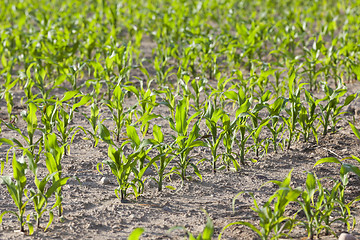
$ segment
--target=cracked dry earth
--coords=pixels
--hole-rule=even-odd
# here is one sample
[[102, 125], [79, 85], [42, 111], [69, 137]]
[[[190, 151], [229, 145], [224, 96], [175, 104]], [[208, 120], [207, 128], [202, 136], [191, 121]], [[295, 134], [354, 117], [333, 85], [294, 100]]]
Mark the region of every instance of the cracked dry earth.
[[[331, 156], [344, 157], [353, 155], [360, 156], [360, 142], [352, 132], [346, 120], [353, 120], [353, 114], [347, 114], [339, 123], [338, 132], [319, 138], [319, 145], [313, 142], [305, 143], [301, 141], [294, 143], [290, 150], [280, 151], [276, 154], [270, 149], [268, 154], [254, 162], [248, 161], [248, 165], [243, 167], [239, 172], [218, 171], [215, 175], [211, 172], [210, 164], [206, 162], [198, 167], [203, 176], [202, 182], [193, 172], [189, 171], [193, 179], [186, 182], [182, 188], [180, 179], [174, 176], [164, 184], [176, 187], [176, 191], [165, 188], [162, 192], [158, 192], [156, 184], [150, 177], [155, 177], [154, 171], [148, 171], [144, 194], [137, 199], [130, 198], [130, 202], [122, 203], [116, 197], [114, 191], [117, 185], [116, 179], [105, 165], [102, 176], [96, 169], [97, 164], [107, 158], [107, 146], [101, 142], [96, 148], [92, 148], [90, 141], [83, 140], [84, 135], [77, 134], [71, 148], [71, 154], [63, 158], [63, 176], [76, 176], [81, 182], [72, 177], [63, 189], [64, 222], [57, 221], [56, 214], [53, 222], [49, 229], [45, 232], [38, 230], [31, 237], [17, 232], [18, 223], [15, 217], [6, 214], [0, 227], [0, 239], [126, 239], [133, 229], [139, 227], [145, 228], [145, 232], [140, 239], [185, 239], [185, 232], [180, 230], [169, 231], [173, 226], [182, 226], [191, 232], [197, 234], [204, 228], [206, 221], [206, 216], [202, 209], [206, 210], [213, 222], [215, 227], [214, 237], [218, 236], [224, 226], [232, 222], [243, 220], [255, 224], [259, 223], [255, 214], [251, 209], [253, 202], [249, 194], [243, 194], [235, 202], [235, 212], [232, 211], [232, 200], [239, 191], [252, 192], [260, 205], [277, 189], [273, 184], [264, 184], [270, 180], [283, 180], [292, 168], [292, 187], [304, 187], [307, 171], [315, 171], [318, 177], [331, 177], [338, 179], [339, 166], [332, 164], [325, 164], [313, 168], [316, 161], [322, 158]], [[222, 239], [256, 239], [256, 235], [248, 228], [240, 226], [232, 226], [225, 231]], [[6, 209], [15, 210], [15, 206], [4, 185], [0, 185], [0, 212]], [[350, 175], [350, 182], [346, 194], [349, 201], [360, 195], [359, 187], [360, 181], [356, 175]], [[195, 162], [204, 157], [210, 157], [210, 152], [204, 148], [197, 148], [191, 154]], [[306, 231], [298, 226], [291, 235], [295, 239], [306, 239]], [[89, 126], [85, 118], [80, 114], [76, 114], [73, 125]], [[356, 203], [352, 209], [355, 218], [360, 222], [360, 205]], [[4, 159], [9, 146], [2, 144], [0, 148], [0, 158]], [[170, 130], [165, 119], [156, 122], [163, 126], [165, 136]], [[0, 137], [10, 137], [14, 134], [4, 126]], [[334, 225], [334, 230], [339, 234], [345, 230], [341, 224]], [[11, 175], [11, 164], [6, 164], [4, 175]], [[360, 229], [358, 224], [352, 233], [360, 239]], [[359, 109], [360, 102], [356, 101], [349, 106], [353, 109]], [[294, 212], [300, 208], [294, 203], [287, 211]], [[360, 84], [354, 83], [351, 87], [351, 91], [358, 91]], [[355, 119], [355, 126], [360, 129], [360, 119], [356, 114]], [[25, 129], [24, 121], [19, 120], [17, 124], [20, 128]], [[46, 166], [41, 161], [39, 168], [45, 172]], [[337, 239], [333, 236], [321, 236], [321, 239]], [[325, 181], [324, 185], [330, 187], [334, 184], [330, 181]], [[32, 212], [31, 203], [27, 207], [27, 213]], [[79, 111], [88, 112], [90, 108], [84, 107]], [[246, 158], [256, 158], [250, 152]], [[112, 123], [107, 120], [104, 124], [110, 127]], [[46, 225], [47, 216], [45, 213], [43, 225]], [[2, 112], [0, 117], [5, 118], [6, 114]], [[14, 111], [26, 109], [20, 107]], [[6, 109], [1, 102], [1, 109]], [[109, 113], [103, 112], [105, 118]], [[263, 137], [270, 133], [265, 131]]]

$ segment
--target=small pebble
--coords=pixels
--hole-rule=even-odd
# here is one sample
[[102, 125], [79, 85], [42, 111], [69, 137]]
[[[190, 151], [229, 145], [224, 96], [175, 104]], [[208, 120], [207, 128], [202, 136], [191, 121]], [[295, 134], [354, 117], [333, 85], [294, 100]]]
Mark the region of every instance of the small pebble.
[[104, 177], [102, 177], [100, 181], [101, 184], [104, 185], [109, 185], [110, 184], [110, 180], [108, 178]]
[[347, 233], [343, 233], [339, 236], [339, 240], [356, 240], [356, 238], [352, 235]]

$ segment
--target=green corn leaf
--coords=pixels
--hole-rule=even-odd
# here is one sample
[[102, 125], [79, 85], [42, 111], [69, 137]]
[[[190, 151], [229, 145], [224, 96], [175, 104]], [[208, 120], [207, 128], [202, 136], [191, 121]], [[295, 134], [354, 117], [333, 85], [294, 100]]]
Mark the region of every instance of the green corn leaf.
[[235, 213], [235, 203], [239, 196], [243, 194], [245, 192], [243, 191], [242, 191], [237, 194], [236, 195], [233, 199], [232, 201], [232, 205], [233, 213]]
[[18, 214], [14, 211], [5, 211], [1, 213], [0, 216], [0, 225], [2, 223], [2, 219], [5, 214], [9, 214], [9, 213], [14, 215], [18, 217]]
[[307, 175], [306, 184], [306, 188], [308, 193], [308, 197], [312, 200], [313, 200], [313, 196], [316, 190], [316, 180], [314, 174], [309, 172]]
[[[36, 115], [37, 107], [34, 103], [30, 102], [29, 105], [29, 112], [27, 116], [27, 122], [29, 123], [28, 126], [28, 132], [32, 132], [37, 126], [37, 121], [38, 123]], [[29, 129], [29, 125], [30, 127], [32, 129]]]
[[34, 228], [31, 222], [30, 221], [30, 215], [31, 214], [27, 215], [26, 222], [28, 227], [29, 235], [32, 235], [34, 231]]
[[163, 142], [164, 140], [164, 135], [163, 135], [161, 127], [157, 125], [154, 125], [153, 130], [153, 135], [155, 140], [159, 143]]
[[31, 63], [28, 67], [26, 71], [26, 75], [28, 79], [31, 79], [31, 69], [36, 63], [37, 62], [32, 62], [34, 63]]
[[184, 135], [186, 134], [187, 126], [187, 121], [186, 121], [188, 113], [187, 108], [188, 110], [188, 104], [189, 104], [188, 100], [184, 98], [178, 104], [176, 108], [175, 119], [175, 127], [177, 132]]
[[353, 165], [345, 163], [344, 164], [343, 162], [342, 167], [346, 170], [345, 173], [349, 172], [353, 172], [354, 173], [360, 177], [360, 169], [357, 167]]
[[336, 163], [341, 164], [343, 163], [336, 158], [334, 157], [326, 157], [328, 158], [324, 158], [319, 160], [315, 163], [314, 167], [323, 163]]
[[242, 116], [249, 110], [250, 104], [249, 99], [246, 99], [246, 100], [239, 108], [236, 112], [236, 117]]
[[360, 65], [354, 65], [351, 67], [353, 71], [356, 75], [357, 76], [357, 80], [359, 80], [360, 82]]
[[79, 102], [74, 104], [72, 107], [73, 110], [88, 103], [92, 98], [93, 97], [89, 96], [85, 95], [87, 96], [83, 96]]
[[64, 177], [66, 178], [62, 178], [58, 180], [53, 183], [52, 184], [45, 194], [46, 198], [50, 198], [51, 195], [60, 187], [65, 185], [70, 177]]
[[131, 85], [132, 86], [125, 86], [124, 89], [128, 91], [132, 92], [137, 96], [135, 97], [139, 98], [139, 92], [137, 88]]
[[360, 133], [358, 129], [350, 122], [349, 123], [349, 124], [353, 132], [358, 139], [360, 139]]
[[127, 125], [126, 129], [127, 133], [127, 135], [132, 141], [136, 146], [139, 146], [141, 142], [136, 130], [135, 127], [131, 126], [132, 125]]
[[48, 170], [50, 174], [54, 173], [58, 171], [58, 166], [56, 161], [54, 157], [50, 152], [46, 152], [45, 154], [46, 158], [46, 165]]
[[212, 221], [209, 217], [208, 215], [207, 217], [207, 222], [205, 227], [203, 231], [200, 239], [203, 240], [211, 240], [214, 232], [214, 226]]
[[165, 186], [165, 187], [171, 190], [176, 190], [176, 188], [172, 186], [169, 185]]
[[70, 91], [66, 92], [64, 96], [60, 101], [60, 102], [64, 102], [69, 100], [73, 98], [77, 93], [78, 95], [78, 91], [73, 90], [75, 91]]
[[14, 142], [10, 139], [2, 138], [0, 138], [0, 142], [3, 143], [5, 143], [11, 146], [14, 146]]
[[344, 102], [344, 105], [342, 106], [347, 106], [349, 104], [356, 98], [357, 94], [356, 93], [348, 96], [347, 96]]
[[54, 215], [52, 211], [49, 211], [49, 220], [47, 226], [45, 227], [44, 232], [48, 229], [52, 222], [54, 217]]
[[21, 207], [20, 205], [19, 198], [18, 200], [17, 188], [13, 182], [12, 183], [11, 177], [7, 176], [1, 176], [0, 179], [1, 179], [3, 184], [5, 184], [7, 188], [9, 193], [13, 200], [16, 206], [19, 208]]
[[114, 146], [114, 143], [111, 138], [109, 130], [101, 123], [99, 123], [99, 127], [98, 129], [100, 137], [104, 142], [108, 144], [113, 144]]
[[199, 170], [195, 164], [191, 163], [190, 164], [193, 168], [194, 169], [194, 173], [198, 176], [201, 181], [203, 180], [202, 177], [202, 176]]
[[134, 229], [131, 233], [128, 238], [128, 240], [139, 240], [141, 235], [142, 235], [145, 230], [142, 228], [138, 228]]

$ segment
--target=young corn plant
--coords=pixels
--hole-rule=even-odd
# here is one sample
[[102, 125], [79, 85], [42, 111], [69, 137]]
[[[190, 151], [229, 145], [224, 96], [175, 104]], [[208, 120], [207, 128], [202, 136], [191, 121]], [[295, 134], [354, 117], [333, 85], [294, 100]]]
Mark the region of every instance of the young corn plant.
[[268, 146], [268, 145], [265, 144], [265, 147], [263, 143], [266, 139], [261, 139], [260, 136], [262, 128], [266, 126], [270, 121], [270, 119], [265, 119], [254, 129], [251, 127], [249, 128], [252, 133], [251, 136], [254, 142], [253, 143], [252, 147], [254, 150], [256, 156], [259, 157], [261, 147], [262, 148], [263, 148], [266, 154]]
[[24, 218], [25, 212], [25, 208], [29, 201], [29, 200], [24, 201], [23, 197], [27, 194], [28, 190], [26, 188], [27, 181], [26, 174], [28, 167], [25, 161], [23, 156], [19, 159], [16, 158], [15, 152], [14, 151], [12, 163], [13, 174], [13, 178], [16, 182], [13, 182], [10, 176], [0, 176], [1, 183], [6, 185], [7, 189], [17, 208], [17, 212], [9, 210], [2, 211], [0, 215], [0, 224], [2, 221], [2, 219], [5, 214], [12, 214], [16, 216], [19, 222], [20, 226], [20, 231], [25, 233], [24, 225], [27, 224], [29, 229], [30, 236], [33, 232], [33, 226], [30, 221], [30, 215], [26, 215], [26, 221]]
[[[145, 178], [144, 180], [143, 178], [144, 174], [147, 169], [152, 165], [155, 160], [156, 159], [151, 159], [148, 155], [151, 150], [151, 141], [147, 139], [144, 139], [140, 140], [140, 138], [136, 131], [135, 127], [131, 126], [132, 125], [127, 125], [126, 127], [127, 135], [129, 139], [129, 140], [123, 143], [122, 145], [126, 145], [124, 144], [130, 143], [131, 146], [133, 150], [133, 153], [128, 157], [134, 158], [134, 159], [137, 163], [137, 167], [133, 169], [134, 174], [135, 174], [137, 179], [139, 180], [141, 184], [139, 185], [138, 192], [140, 195], [143, 191]], [[146, 160], [151, 160], [147, 163]]]
[[[324, 192], [321, 184], [316, 178], [312, 173], [308, 173], [306, 183], [306, 189], [301, 195], [301, 199], [299, 202], [306, 217], [306, 221], [301, 221], [302, 225], [304, 225], [307, 231], [309, 239], [313, 239], [314, 235], [314, 230], [318, 232], [317, 230], [321, 229], [321, 227], [329, 227], [327, 226], [322, 226], [321, 221], [322, 215], [322, 211], [324, 196]], [[319, 188], [319, 192], [318, 201], [314, 204], [314, 193], [318, 190], [316, 185], [320, 183]]]
[[283, 148], [280, 141], [279, 136], [283, 131], [284, 123], [279, 123], [280, 115], [281, 112], [285, 105], [285, 99], [281, 97], [278, 97], [272, 104], [268, 104], [267, 106], [269, 113], [270, 122], [268, 122], [267, 126], [270, 131], [272, 135], [271, 142], [272, 140], [274, 152], [277, 153], [277, 146], [279, 145]]
[[[204, 102], [201, 102], [201, 93], [205, 92], [206, 94], [208, 80], [204, 78], [200, 79], [201, 78], [197, 77], [191, 81], [189, 80], [191, 80], [190, 76], [186, 75], [181, 75], [180, 70], [181, 72], [181, 68], [179, 68], [178, 76], [179, 80], [179, 84], [181, 87], [183, 91], [183, 96], [185, 97], [189, 97], [194, 100], [194, 104], [191, 104], [191, 107], [193, 107], [195, 111], [201, 111]], [[189, 86], [189, 82], [192, 89], [192, 92]]]
[[[248, 113], [250, 105], [250, 104], [249, 100], [246, 100], [240, 107], [237, 111], [236, 114], [236, 125], [237, 125], [236, 129], [240, 134], [240, 140], [235, 137], [235, 141], [239, 149], [239, 153], [238, 155], [240, 159], [240, 163], [245, 166], [245, 156], [248, 151], [249, 151], [250, 147], [246, 147], [246, 144], [253, 133], [253, 131], [251, 131], [247, 125], [247, 120], [249, 116]], [[247, 136], [246, 133], [248, 130], [249, 134]]]
[[[48, 170], [51, 177], [52, 182], [54, 183], [58, 182], [59, 184], [63, 178], [61, 177], [62, 173], [62, 167], [61, 162], [63, 157], [65, 153], [65, 145], [60, 145], [59, 147], [59, 142], [55, 133], [51, 133], [44, 137], [45, 152], [45, 156], [46, 166]], [[56, 202], [52, 208], [58, 208], [58, 216], [60, 221], [63, 221], [62, 192], [62, 188], [60, 185], [55, 191]]]
[[[109, 109], [112, 115], [115, 125], [114, 133], [116, 137], [116, 140], [119, 141], [121, 132], [123, 129], [128, 120], [127, 115], [130, 112], [126, 111], [125, 112], [124, 105], [123, 107], [125, 94], [119, 85], [117, 85], [114, 90], [113, 92], [113, 96], [112, 100], [108, 100], [106, 101], [106, 105]], [[94, 123], [95, 122], [91, 122], [92, 127]], [[95, 121], [95, 117], [94, 119], [91, 121]]]
[[[154, 125], [153, 130], [153, 139], [150, 139], [152, 145], [158, 150], [158, 154], [152, 159], [153, 163], [153, 165], [155, 168], [158, 174], [158, 178], [157, 179], [153, 177], [151, 178], [158, 183], [158, 191], [162, 191], [164, 178], [171, 175], [171, 171], [167, 172], [165, 172], [167, 167], [174, 157], [171, 150], [169, 145], [164, 142], [164, 136], [162, 132], [161, 127], [157, 125]], [[172, 186], [166, 186], [167, 188], [174, 189]]]
[[[192, 166], [197, 176], [202, 179], [201, 175], [196, 165], [190, 162], [190, 158], [189, 155], [192, 149], [199, 146], [204, 146], [204, 141], [198, 140], [200, 128], [198, 124], [200, 119], [196, 120], [196, 118], [202, 113], [197, 112], [192, 115], [188, 118], [189, 114], [189, 98], [184, 98], [179, 101], [176, 107], [175, 118], [170, 117], [168, 118], [171, 129], [175, 131], [176, 135], [172, 135], [174, 142], [170, 145], [173, 152], [177, 157], [177, 166], [172, 169], [172, 171], [180, 176], [183, 181], [188, 177], [186, 172], [189, 166]], [[192, 121], [196, 121], [192, 127], [192, 128], [189, 134], [188, 130]]]
[[[82, 96], [81, 100], [73, 105], [71, 108], [64, 103], [66, 101], [71, 99], [76, 96], [77, 92], [75, 91], [65, 93], [64, 98], [57, 102], [58, 106], [59, 106], [58, 110], [55, 115], [55, 122], [61, 142], [61, 145], [66, 145], [65, 151], [65, 155], [70, 153], [70, 146], [72, 143], [77, 132], [82, 131], [86, 134], [86, 130], [81, 126], [70, 126], [71, 123], [74, 117], [74, 113], [78, 107], [82, 106], [89, 102], [91, 96]], [[70, 141], [67, 140], [70, 138]]]
[[[340, 165], [340, 171], [339, 171], [341, 183], [335, 182], [334, 186], [331, 191], [327, 193], [327, 197], [331, 199], [334, 203], [330, 205], [328, 204], [326, 205], [326, 209], [330, 209], [333, 211], [338, 213], [340, 217], [338, 217], [332, 221], [328, 218], [325, 219], [325, 223], [328, 227], [333, 221], [340, 221], [344, 223], [345, 227], [350, 231], [351, 226], [350, 222], [353, 221], [352, 228], [353, 228], [355, 224], [355, 220], [351, 213], [350, 207], [356, 202], [360, 201], [360, 197], [356, 197], [356, 198], [350, 201], [346, 201], [345, 197], [345, 190], [347, 185], [349, 181], [349, 173], [351, 172], [360, 177], [360, 169], [356, 166], [352, 164], [343, 162], [346, 160], [355, 160], [360, 163], [360, 158], [353, 155], [350, 157], [346, 157], [339, 160], [338, 158], [334, 157], [329, 157], [318, 160], [315, 164], [314, 167], [321, 164], [328, 163], [335, 163]], [[349, 122], [351, 128], [356, 136], [356, 137], [360, 139], [360, 133], [356, 127], [351, 123]], [[326, 201], [326, 202], [330, 202], [327, 198]], [[327, 233], [329, 230], [327, 228]]]
[[282, 117], [284, 122], [287, 126], [287, 131], [288, 129], [289, 137], [285, 140], [288, 142], [287, 149], [290, 149], [292, 143], [297, 134], [296, 129], [297, 131], [297, 127], [296, 127], [301, 108], [300, 94], [301, 92], [302, 86], [307, 83], [304, 83], [300, 84], [296, 89], [295, 86], [295, 81], [296, 75], [295, 70], [292, 70], [289, 74], [288, 82], [289, 88], [289, 96], [288, 101], [290, 105], [290, 107], [286, 109], [286, 111], [288, 115], [288, 117]]
[[175, 115], [176, 103], [176, 97], [177, 95], [173, 93], [172, 89], [163, 87], [165, 88], [164, 89], [160, 91], [156, 91], [159, 93], [164, 93], [165, 95], [165, 97], [162, 97], [162, 101], [158, 103], [164, 105], [169, 108], [170, 114], [168, 115], [173, 116]]
[[211, 162], [213, 172], [215, 173], [218, 168], [216, 164], [218, 160], [221, 156], [217, 151], [223, 137], [225, 133], [224, 131], [219, 132], [220, 128], [218, 124], [218, 122], [222, 116], [224, 114], [222, 109], [216, 108], [218, 109], [215, 109], [213, 104], [210, 100], [207, 105], [207, 109], [203, 117], [204, 119], [205, 117], [206, 125], [209, 131], [209, 135], [205, 137], [203, 137], [206, 144], [209, 149], [210, 147], [212, 158], [210, 162]]
[[[254, 200], [254, 206], [252, 210], [257, 213], [260, 221], [259, 228], [252, 224], [248, 222], [244, 221], [240, 221], [234, 222], [229, 224], [224, 227], [219, 235], [219, 240], [227, 228], [233, 225], [243, 225], [248, 227], [252, 230], [258, 235], [260, 239], [264, 240], [273, 239], [278, 239], [282, 237], [288, 237], [291, 232], [295, 226], [296, 221], [294, 217], [290, 217], [284, 216], [285, 214], [286, 208], [291, 202], [295, 202], [301, 193], [301, 189], [295, 189], [291, 188], [290, 184], [291, 180], [291, 170], [286, 178], [282, 182], [278, 181], [269, 181], [278, 185], [279, 189], [260, 207], [257, 202], [252, 193], [249, 194]], [[235, 213], [235, 201], [243, 192], [238, 193], [233, 200], [233, 210]]]
[[247, 112], [248, 113], [251, 120], [252, 126], [249, 126], [249, 128], [252, 133], [252, 138], [254, 142], [252, 146], [254, 150], [256, 157], [258, 157], [260, 152], [261, 147], [263, 147], [264, 149], [263, 142], [266, 140], [260, 138], [260, 134], [263, 127], [267, 125], [270, 120], [271, 119], [262, 119], [259, 115], [260, 111], [266, 107], [267, 103], [266, 103], [271, 97], [271, 92], [268, 90], [259, 97], [258, 100], [259, 101], [252, 109]]
[[138, 104], [140, 108], [136, 112], [135, 110], [135, 115], [137, 118], [137, 123], [141, 122], [141, 129], [140, 129], [144, 137], [147, 133], [150, 125], [150, 120], [154, 119], [159, 117], [159, 115], [155, 114], [152, 113], [153, 108], [159, 104], [157, 103], [156, 102], [156, 96], [152, 91], [150, 88], [151, 81], [148, 83], [147, 90], [144, 89], [142, 81], [140, 81], [140, 90], [134, 86], [127, 86], [123, 87], [130, 92], [134, 93], [138, 101]]
[[[236, 131], [237, 123], [236, 119], [232, 121], [230, 121], [230, 119], [229, 115], [225, 112], [223, 112], [221, 119], [222, 124], [223, 138], [222, 137], [224, 148], [225, 146], [225, 153], [222, 154], [222, 161], [225, 165], [227, 170], [231, 170], [238, 171], [240, 170], [240, 165], [235, 156], [236, 154], [234, 151], [235, 140], [236, 138], [236, 134], [234, 134]], [[233, 167], [231, 168], [230, 166], [232, 162]]]
[[310, 92], [309, 92], [305, 89], [304, 88], [306, 99], [306, 101], [308, 105], [308, 111], [303, 104], [301, 108], [299, 115], [298, 122], [301, 127], [300, 133], [303, 135], [304, 141], [305, 142], [309, 141], [311, 131], [317, 143], [318, 141], [317, 126], [315, 123], [319, 115], [315, 113], [316, 108], [321, 100], [321, 99], [314, 100]]
[[[96, 103], [93, 103], [91, 106], [91, 111], [90, 116], [87, 115], [83, 113], [83, 114], [90, 124], [91, 128], [91, 130], [86, 130], [87, 134], [90, 135], [93, 143], [92, 147], [96, 147], [100, 139], [98, 135], [98, 131], [99, 125], [102, 121], [100, 121], [100, 112], [99, 108]], [[85, 140], [91, 139], [87, 137], [86, 136]]]
[[197, 111], [200, 111], [204, 102], [201, 102], [200, 97], [201, 99], [201, 93], [205, 92], [205, 94], [207, 90], [207, 86], [208, 80], [205, 78], [196, 78], [191, 81], [191, 85], [193, 89], [194, 93], [192, 96], [192, 97], [194, 101], [194, 105], [191, 106]]
[[320, 68], [316, 66], [321, 63], [320, 56], [321, 51], [320, 51], [323, 46], [323, 42], [321, 36], [317, 39], [319, 40], [314, 39], [312, 47], [310, 50], [305, 47], [303, 48], [305, 53], [304, 56], [306, 60], [305, 63], [304, 69], [308, 76], [310, 88], [311, 92], [314, 88], [317, 89], [318, 85], [317, 81], [317, 77], [324, 71], [323, 68]]
[[[118, 187], [114, 190], [116, 195], [123, 203], [127, 202], [128, 195], [133, 194], [136, 198], [139, 194], [137, 190], [138, 187], [136, 183], [140, 183], [142, 184], [141, 180], [135, 177], [133, 180], [130, 180], [130, 175], [136, 167], [137, 163], [136, 159], [136, 155], [131, 155], [126, 157], [123, 151], [122, 147], [116, 148], [109, 144], [108, 151], [108, 155], [110, 159], [97, 164], [97, 170], [102, 174], [99, 167], [105, 165], [109, 166], [109, 167], [116, 178], [118, 183]], [[129, 193], [128, 190], [130, 188], [134, 189], [132, 193]]]
[[333, 188], [329, 191], [324, 189], [319, 179], [312, 173], [308, 173], [306, 181], [306, 189], [302, 192], [300, 200], [298, 202], [301, 207], [301, 211], [305, 212], [306, 220], [301, 220], [300, 224], [305, 226], [308, 233], [308, 239], [314, 239], [315, 233], [318, 239], [322, 230], [325, 229], [327, 234], [330, 232], [335, 236], [336, 236], [335, 232], [331, 228], [331, 224], [337, 221], [345, 223], [348, 227], [348, 232], [350, 229], [350, 225], [349, 220], [351, 216], [350, 210], [345, 212], [349, 214], [348, 216], [333, 217], [333, 213], [338, 209], [336, 208], [345, 209], [349, 209], [343, 201], [339, 201], [339, 190], [341, 194], [341, 183], [336, 182]]
[[41, 113], [41, 121], [44, 126], [45, 127], [38, 129], [43, 132], [43, 135], [46, 135], [53, 132], [54, 127], [55, 129], [56, 123], [55, 118], [57, 111], [57, 107], [56, 103], [55, 105], [48, 103], [43, 106]]
[[34, 181], [36, 189], [29, 189], [30, 195], [30, 201], [33, 203], [35, 212], [34, 216], [36, 221], [36, 225], [38, 229], [41, 228], [40, 223], [41, 223], [41, 219], [44, 213], [47, 212], [49, 213], [49, 220], [46, 227], [44, 229], [45, 232], [51, 224], [53, 219], [53, 214], [52, 209], [47, 208], [48, 200], [58, 189], [66, 184], [69, 177], [61, 178], [55, 181], [51, 181], [58, 172], [54, 172], [51, 174], [47, 174], [43, 179], [39, 179], [37, 162], [29, 151], [27, 154], [29, 165], [29, 169], [33, 172], [34, 176]]
[[340, 85], [334, 90], [326, 84], [324, 82], [322, 86], [324, 93], [325, 91], [326, 97], [322, 100], [328, 102], [324, 105], [319, 104], [321, 112], [319, 118], [318, 118], [320, 122], [323, 127], [323, 135], [327, 135], [329, 124], [331, 127], [331, 131], [334, 132], [336, 131], [336, 125], [340, 118], [338, 117], [346, 112], [341, 112], [343, 108], [348, 105], [357, 97], [356, 93], [347, 96], [343, 104], [340, 104], [340, 97], [344, 95], [347, 91], [345, 86]]
[[[227, 97], [226, 94], [227, 91], [226, 86], [230, 81], [234, 80], [234, 78], [228, 78], [228, 80], [225, 76], [221, 77], [221, 73], [220, 72], [216, 74], [217, 85], [216, 88], [209, 85], [211, 92], [209, 96], [209, 98], [213, 98], [215, 103], [216, 107], [220, 107], [220, 108], [224, 109], [226, 102], [226, 98], [228, 98], [234, 101], [236, 101], [237, 100], [236, 93], [232, 91], [233, 92], [227, 93], [228, 95]], [[233, 85], [231, 88], [232, 88], [235, 86]]]

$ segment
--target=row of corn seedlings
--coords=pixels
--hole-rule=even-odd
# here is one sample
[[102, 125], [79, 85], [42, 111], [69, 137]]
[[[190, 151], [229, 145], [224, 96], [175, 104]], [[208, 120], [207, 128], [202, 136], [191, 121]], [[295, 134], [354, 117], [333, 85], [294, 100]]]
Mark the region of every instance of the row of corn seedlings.
[[[86, 116], [91, 126], [91, 130], [86, 130], [81, 126], [70, 126], [77, 108], [89, 102], [90, 96], [80, 94], [76, 91], [68, 91], [63, 98], [45, 102], [29, 102], [27, 111], [20, 114], [27, 125], [27, 132], [23, 133], [14, 123], [3, 121], [4, 125], [21, 136], [21, 141], [14, 138], [10, 139], [1, 138], [1, 142], [23, 151], [23, 155], [28, 157], [28, 164], [18, 165], [24, 167], [20, 170], [24, 173], [28, 165], [36, 177], [37, 163], [45, 145], [45, 153], [46, 165], [54, 183], [60, 182], [65, 185], [67, 178], [61, 178], [61, 157], [70, 152], [70, 146], [76, 133], [81, 131], [91, 137], [95, 148], [100, 138], [109, 145], [108, 150], [109, 160], [98, 164], [98, 168], [104, 164], [110, 167], [112, 173], [116, 176], [119, 186], [114, 193], [124, 202], [130, 193], [137, 197], [144, 192], [144, 172], [152, 165], [156, 170], [159, 176], [153, 179], [158, 182], [160, 192], [164, 178], [173, 174], [178, 174], [183, 181], [190, 177], [187, 172], [190, 166], [201, 179], [201, 174], [197, 165], [205, 160], [210, 162], [214, 172], [223, 168], [239, 170], [241, 165], [245, 164], [245, 155], [252, 148], [257, 156], [262, 147], [266, 153], [269, 143], [263, 143], [267, 140], [260, 137], [261, 130], [266, 127], [272, 130], [273, 139], [270, 139], [276, 149], [278, 134], [284, 135], [284, 130], [288, 130], [288, 148], [295, 133], [303, 133], [305, 142], [311, 130], [317, 140], [316, 126], [312, 125], [314, 121], [306, 122], [308, 116], [305, 108], [301, 107], [300, 93], [302, 89], [300, 84], [297, 89], [290, 92], [288, 99], [277, 98], [272, 105], [268, 103], [271, 95], [269, 90], [252, 106], [252, 99], [248, 99], [241, 88], [226, 91], [224, 96], [238, 104], [234, 121], [230, 120], [230, 114], [216, 104], [215, 100], [210, 97], [200, 109], [192, 105], [193, 110], [197, 110], [191, 115], [190, 94], [186, 95], [186, 88], [182, 93], [179, 100], [170, 91], [166, 92], [163, 104], [169, 107], [171, 114], [166, 117], [152, 113], [153, 108], [160, 104], [156, 100], [156, 96], [149, 88], [145, 89], [141, 86], [140, 91], [132, 85], [116, 86], [111, 100], [106, 100], [102, 103], [110, 110], [115, 126], [112, 135], [100, 118], [99, 109], [96, 103], [92, 103], [90, 116]], [[346, 98], [344, 103], [339, 105], [339, 97], [347, 91], [342, 88], [334, 98], [335, 91], [326, 86], [326, 90], [334, 94], [324, 98], [332, 108], [320, 105], [320, 109], [329, 111], [322, 114], [323, 118], [319, 118], [319, 123], [326, 125], [325, 121], [331, 121], [335, 125], [341, 112], [341, 108], [347, 105], [355, 98], [356, 94], [350, 95]], [[167, 119], [174, 134], [170, 134], [174, 141], [167, 143], [159, 126], [153, 125], [153, 138], [147, 138], [150, 121], [159, 117]], [[212, 153], [210, 159], [200, 159], [198, 164], [194, 164], [190, 153], [195, 147], [208, 147]], [[124, 96], [129, 93], [133, 93], [138, 100], [138, 104], [124, 111]], [[315, 100], [308, 91], [304, 89], [310, 109], [314, 113], [316, 105], [324, 99]], [[56, 190], [60, 218], [62, 213], [61, 202], [61, 184]], [[208, 132], [204, 135], [200, 134], [200, 122], [205, 121]], [[263, 109], [268, 109], [269, 115], [261, 119], [259, 112]], [[133, 153], [126, 155], [123, 150], [126, 145], [130, 145]], [[281, 116], [283, 126], [278, 126], [282, 108], [289, 116]], [[120, 135], [126, 128], [126, 141], [119, 142]], [[43, 127], [38, 127], [37, 115], [40, 111]], [[289, 88], [294, 89], [294, 77], [289, 78]], [[226, 150], [222, 153], [217, 152], [221, 141]], [[4, 178], [9, 190], [12, 183], [8, 178]], [[41, 132], [43, 136], [36, 140], [35, 131]], [[171, 162], [176, 164], [171, 170], [166, 168]], [[25, 191], [25, 185], [18, 184], [23, 187], [17, 191]], [[250, 138], [254, 139], [252, 145], [248, 144]], [[234, 144], [238, 146], [238, 153], [235, 152]], [[13, 164], [18, 163], [14, 154]], [[22, 219], [23, 212], [17, 215]], [[129, 177], [132, 172], [136, 178]], [[135, 129], [138, 124], [140, 133]]]
[[[38, 69], [34, 83], [28, 84], [25, 74], [18, 74], [20, 86], [37, 87], [41, 94], [47, 97], [49, 85], [56, 86], [64, 82], [68, 83], [67, 89], [76, 90], [85, 85], [95, 89], [103, 89], [107, 92], [119, 83], [128, 80], [134, 70], [150, 69], [156, 72], [155, 79], [159, 86], [171, 83], [171, 76], [179, 66], [194, 77], [203, 76], [213, 80], [218, 72], [226, 71], [228, 74], [239, 69], [252, 69], [260, 63], [264, 65], [270, 64], [283, 68], [291, 63], [299, 66], [302, 76], [309, 84], [310, 90], [318, 88], [321, 81], [350, 81], [356, 78], [359, 73], [358, 60], [357, 32], [356, 3], [341, 2], [333, 5], [327, 1], [321, 1], [313, 5], [297, 6], [295, 2], [288, 5], [267, 1], [263, 4], [232, 1], [226, 3], [197, 1], [177, 3], [173, 1], [165, 9], [163, 1], [156, 4], [149, 1], [129, 2], [95, 1], [85, 6], [67, 1], [56, 1], [50, 4], [42, 1], [35, 4], [26, 1], [19, 3], [10, 3], [2, 12], [1, 44], [0, 51], [2, 67], [1, 73], [7, 75], [20, 70], [24, 73], [31, 66]], [[144, 36], [148, 36], [156, 45], [151, 54], [141, 54], [141, 44]], [[3, 91], [8, 102], [12, 101], [8, 91], [12, 84], [5, 84]], [[271, 7], [283, 10], [279, 13], [271, 11]], [[188, 10], [184, 12], [179, 11], [184, 4]], [[327, 9], [327, 15], [324, 21], [323, 9]], [[12, 18], [10, 23], [4, 20]], [[59, 9], [55, 14], [53, 8]]]

